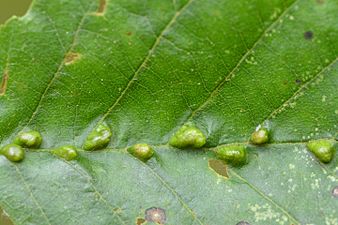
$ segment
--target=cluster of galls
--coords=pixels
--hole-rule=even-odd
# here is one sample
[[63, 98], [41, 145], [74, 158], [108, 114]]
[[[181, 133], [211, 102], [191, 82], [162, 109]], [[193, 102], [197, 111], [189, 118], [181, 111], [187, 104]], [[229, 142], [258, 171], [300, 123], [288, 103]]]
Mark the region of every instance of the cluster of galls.
[[[206, 142], [206, 136], [198, 128], [191, 124], [187, 124], [180, 128], [172, 137], [169, 142], [171, 146], [182, 149], [187, 148], [202, 148]], [[217, 157], [218, 158], [225, 161], [228, 164], [235, 166], [241, 166], [247, 163], [248, 160], [247, 155], [247, 144], [231, 144], [226, 146], [217, 147], [214, 151]], [[315, 140], [307, 142], [307, 147], [309, 151], [313, 153], [321, 162], [325, 163], [329, 163], [333, 158], [335, 154], [334, 140], [322, 139]], [[268, 129], [262, 126], [258, 126], [255, 131], [251, 134], [250, 143], [254, 145], [263, 145], [269, 143], [270, 137], [270, 133]]]
[[[7, 159], [13, 162], [19, 162], [23, 160], [25, 156], [25, 152], [24, 148], [33, 149], [38, 149], [40, 146], [42, 142], [42, 137], [40, 133], [36, 131], [29, 131], [27, 132], [20, 132], [15, 138], [13, 142], [13, 143], [6, 145], [0, 150], [0, 154], [4, 155]], [[72, 146], [63, 146], [56, 149], [51, 150], [51, 154], [52, 153], [63, 158], [67, 160], [72, 160], [76, 158], [78, 154], [76, 148]]]
[[[29, 131], [27, 132], [20, 132], [14, 140], [12, 144], [9, 144], [0, 149], [0, 153], [7, 157], [10, 161], [17, 162], [24, 160], [25, 153], [24, 148], [28, 148], [35, 149], [39, 148], [42, 142], [42, 138], [40, 133], [36, 131]], [[201, 149], [206, 143], [206, 137], [203, 132], [194, 125], [190, 123], [182, 126], [169, 140], [169, 145], [181, 149]], [[215, 148], [216, 157], [224, 161], [228, 164], [235, 166], [240, 166], [247, 163], [247, 144], [231, 144]], [[103, 123], [97, 126], [87, 137], [83, 146], [83, 150], [90, 151], [104, 149], [109, 144], [112, 134], [111, 130], [107, 124]], [[321, 139], [307, 142], [307, 147], [322, 163], [328, 163], [333, 159], [335, 152], [334, 143], [332, 140]], [[149, 145], [144, 143], [140, 143], [127, 148], [127, 152], [142, 161], [145, 162], [155, 155], [155, 150]], [[51, 150], [51, 153], [66, 160], [75, 160], [78, 156], [78, 150], [75, 146], [67, 145]], [[250, 140], [251, 144], [258, 145], [263, 145], [269, 142], [269, 130], [263, 126], [258, 126], [251, 136]]]
[[9, 160], [14, 162], [18, 162], [23, 160], [25, 156], [25, 152], [23, 148], [39, 148], [41, 144], [42, 140], [42, 138], [39, 132], [33, 131], [30, 131], [26, 132], [22, 132], [17, 135], [12, 144], [9, 144], [0, 149], [0, 154], [3, 154]]

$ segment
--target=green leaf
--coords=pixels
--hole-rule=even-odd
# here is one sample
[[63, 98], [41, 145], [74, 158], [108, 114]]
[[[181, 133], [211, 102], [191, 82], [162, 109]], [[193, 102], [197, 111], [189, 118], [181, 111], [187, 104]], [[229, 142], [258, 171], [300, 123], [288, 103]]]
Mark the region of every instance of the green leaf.
[[[305, 147], [308, 140], [325, 139], [337, 140], [338, 88], [338, 2], [333, 0], [245, 0], [241, 1], [163, 0], [107, 0], [97, 1], [35, 0], [25, 17], [13, 18], [0, 28], [0, 146], [12, 143], [17, 134], [23, 131], [35, 130], [41, 133], [43, 140], [40, 150], [26, 150], [26, 158], [20, 163], [13, 163], [0, 155], [0, 205], [16, 224], [65, 224], [69, 225], [138, 224], [151, 220], [166, 224], [236, 224], [243, 220], [252, 224], [338, 224], [337, 213], [338, 160], [336, 155], [329, 164], [323, 164]], [[65, 144], [81, 148], [89, 134], [104, 122], [112, 131], [111, 141], [106, 149], [94, 151], [80, 151], [77, 160], [66, 161], [49, 152]], [[183, 125], [193, 123], [208, 139], [203, 149], [181, 150], [169, 146], [168, 141]], [[237, 143], [247, 145], [248, 163], [240, 168], [215, 162], [214, 148]], [[129, 154], [125, 148], [138, 143], [148, 143], [157, 155], [145, 163]], [[259, 124], [270, 130], [268, 144], [259, 147], [248, 144], [251, 134]]]

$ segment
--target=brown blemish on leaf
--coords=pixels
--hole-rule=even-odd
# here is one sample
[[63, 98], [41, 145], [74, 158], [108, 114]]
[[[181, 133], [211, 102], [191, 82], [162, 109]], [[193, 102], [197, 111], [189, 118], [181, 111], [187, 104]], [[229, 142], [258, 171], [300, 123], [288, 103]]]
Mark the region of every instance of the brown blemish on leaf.
[[0, 87], [0, 96], [4, 96], [6, 92], [7, 88], [8, 81], [9, 77], [8, 71], [9, 70], [5, 69], [2, 79]]
[[107, 2], [105, 1], [107, 0], [100, 0], [99, 6], [97, 11], [96, 14], [98, 16], [103, 16], [105, 12]]
[[11, 219], [10, 219], [8, 215], [5, 211], [0, 208], [0, 223], [3, 224], [12, 225], [14, 224]]
[[71, 52], [67, 53], [67, 54], [64, 60], [65, 65], [69, 65], [74, 63], [81, 58], [81, 55], [78, 53]]
[[166, 220], [166, 217], [165, 210], [161, 208], [153, 207], [148, 209], [145, 212], [145, 220], [149, 222], [154, 222], [158, 224], [165, 224]]
[[312, 39], [314, 35], [312, 31], [306, 31], [304, 34], [304, 38], [307, 40], [311, 40]]
[[130, 32], [127, 32], [127, 35], [130, 36], [132, 35], [132, 32], [128, 31]]
[[228, 178], [229, 178], [228, 172], [227, 171], [227, 167], [225, 163], [221, 160], [210, 159], [208, 162], [209, 168], [211, 169], [219, 175], [227, 179]]
[[325, 2], [325, 0], [317, 0], [315, 1], [319, 4], [324, 4]]
[[336, 198], [338, 198], [338, 186], [337, 186], [333, 188], [332, 191], [332, 196]]
[[137, 218], [136, 223], [136, 225], [142, 225], [145, 221], [145, 219], [141, 218]]

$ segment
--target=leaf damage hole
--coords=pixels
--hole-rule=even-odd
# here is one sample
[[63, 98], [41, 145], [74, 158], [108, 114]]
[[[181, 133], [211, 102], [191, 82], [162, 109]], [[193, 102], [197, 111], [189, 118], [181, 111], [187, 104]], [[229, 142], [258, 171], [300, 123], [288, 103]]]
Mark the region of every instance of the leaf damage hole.
[[65, 65], [69, 65], [74, 63], [81, 58], [81, 55], [79, 53], [69, 52], [65, 57], [64, 61]]
[[5, 95], [7, 88], [7, 87], [9, 76], [7, 69], [4, 72], [1, 83], [0, 88], [0, 96], [1, 96]]
[[338, 198], [338, 186], [337, 186], [333, 188], [332, 191], [332, 196], [336, 198]]
[[301, 84], [303, 82], [299, 79], [296, 79], [295, 82], [297, 85]]
[[305, 32], [304, 33], [304, 37], [306, 40], [310, 40], [313, 39], [314, 34], [313, 33], [312, 31], [307, 31]]
[[106, 7], [107, 3], [106, 0], [100, 0], [99, 6], [97, 11], [96, 15], [101, 16], [104, 14]]
[[141, 225], [146, 222], [146, 220], [142, 218], [137, 218], [136, 223], [136, 225]]
[[165, 224], [166, 220], [166, 216], [165, 211], [164, 209], [155, 207], [151, 207], [145, 211], [145, 220], [149, 222], [154, 222], [158, 224]]
[[227, 170], [227, 165], [221, 160], [210, 159], [208, 162], [209, 168], [211, 169], [219, 175], [227, 179], [229, 178], [229, 176]]

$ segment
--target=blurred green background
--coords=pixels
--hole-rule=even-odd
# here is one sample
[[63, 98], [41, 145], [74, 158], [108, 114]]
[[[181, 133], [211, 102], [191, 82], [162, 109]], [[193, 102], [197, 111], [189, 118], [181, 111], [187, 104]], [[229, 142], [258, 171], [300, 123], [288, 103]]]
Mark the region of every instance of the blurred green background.
[[[33, 0], [0, 0], [0, 24], [2, 24], [9, 18], [14, 15], [20, 16], [25, 14], [25, 13], [29, 7], [30, 3]], [[1, 222], [0, 225], [2, 225]]]
[[[0, 24], [2, 24], [13, 15], [21, 16], [25, 14], [25, 13], [29, 7], [31, 0], [0, 0]], [[11, 221], [9, 219], [0, 207], [0, 225], [12, 225]], [[0, 189], [0, 193], [1, 195], [1, 191]]]

